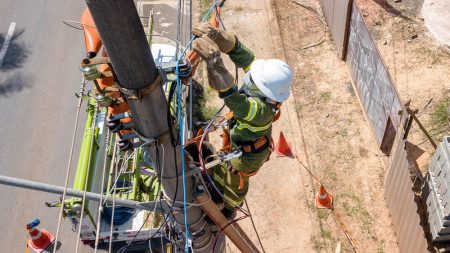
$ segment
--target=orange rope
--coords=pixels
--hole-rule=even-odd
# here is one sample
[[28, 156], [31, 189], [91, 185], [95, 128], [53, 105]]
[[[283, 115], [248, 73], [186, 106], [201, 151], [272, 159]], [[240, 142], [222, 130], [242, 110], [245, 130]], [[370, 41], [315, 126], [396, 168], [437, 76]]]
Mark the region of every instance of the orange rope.
[[[333, 206], [331, 209], [336, 221], [338, 222], [347, 238], [351, 245], [355, 253], [358, 253], [357, 247], [356, 245], [350, 236], [350, 235], [344, 223], [337, 213]], [[303, 164], [303, 163], [300, 159], [295, 153], [294, 156], [299, 163], [311, 176], [315, 181], [321, 185], [323, 185], [320, 181], [312, 172], [307, 166]]]

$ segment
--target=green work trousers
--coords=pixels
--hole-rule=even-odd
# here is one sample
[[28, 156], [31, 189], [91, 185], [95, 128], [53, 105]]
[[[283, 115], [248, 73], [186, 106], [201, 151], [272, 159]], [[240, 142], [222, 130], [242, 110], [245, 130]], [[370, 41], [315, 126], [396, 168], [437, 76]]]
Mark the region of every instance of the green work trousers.
[[[215, 167], [214, 172], [214, 180], [215, 184], [225, 197], [226, 199], [224, 202], [226, 207], [233, 208], [236, 206], [242, 206], [245, 197], [248, 191], [249, 185], [249, 177], [240, 175], [237, 171], [239, 171], [248, 174], [258, 171], [261, 167], [269, 158], [271, 152], [268, 148], [258, 153], [243, 154], [245, 155], [237, 158], [233, 158], [230, 163]], [[241, 184], [241, 180], [243, 180], [243, 184]]]

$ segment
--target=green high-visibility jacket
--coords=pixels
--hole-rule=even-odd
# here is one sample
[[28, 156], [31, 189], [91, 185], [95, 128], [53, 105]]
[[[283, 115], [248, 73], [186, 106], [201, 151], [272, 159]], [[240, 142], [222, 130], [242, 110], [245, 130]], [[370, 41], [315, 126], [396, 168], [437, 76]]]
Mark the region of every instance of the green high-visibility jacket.
[[[230, 131], [231, 140], [234, 145], [238, 144], [241, 142], [254, 141], [265, 135], [270, 137], [271, 133], [272, 123], [273, 118], [276, 112], [275, 108], [264, 100], [256, 97], [247, 97], [247, 95], [238, 91], [237, 91], [224, 99], [226, 105], [234, 114], [236, 120], [236, 124]], [[246, 73], [255, 59], [255, 57], [253, 53], [241, 43], [237, 40], [237, 44], [234, 50], [229, 53], [231, 60], [235, 63], [238, 68], [243, 68]]]

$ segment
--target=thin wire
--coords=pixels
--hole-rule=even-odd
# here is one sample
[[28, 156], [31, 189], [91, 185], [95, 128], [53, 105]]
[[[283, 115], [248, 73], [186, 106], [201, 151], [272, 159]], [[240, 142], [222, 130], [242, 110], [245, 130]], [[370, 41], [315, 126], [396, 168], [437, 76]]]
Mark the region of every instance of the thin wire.
[[82, 26], [87, 26], [93, 28], [97, 29], [96, 28], [96, 27], [92, 25], [87, 24], [76, 21], [68, 20], [63, 20], [62, 23], [68, 26], [78, 30], [84, 30], [84, 28], [80, 28], [72, 25], [70, 23], [80, 24], [78, 25]]
[[[135, 240], [141, 231], [146, 222], [147, 222], [150, 215], [149, 215], [141, 226], [140, 228], [133, 238], [129, 243], [118, 250], [118, 253], [124, 252], [128, 246], [130, 246]], [[164, 169], [164, 161], [165, 151], [164, 147], [162, 143], [160, 143], [162, 150], [163, 156], [161, 170], [161, 177], [163, 177]], [[163, 215], [165, 221], [159, 228], [151, 237], [149, 235], [149, 240], [151, 240], [161, 229], [167, 222], [166, 218], [165, 217], [163, 213]], [[158, 187], [158, 191], [156, 195], [160, 200], [161, 202], [160, 194], [162, 186], [161, 185], [161, 179]], [[156, 201], [154, 201], [154, 205], [153, 209], [156, 210]], [[159, 157], [158, 150], [156, 156]], [[149, 234], [151, 231], [152, 230], [149, 230]], [[157, 164], [158, 164], [159, 167], [159, 161]]]
[[89, 150], [88, 161], [88, 165], [86, 175], [82, 201], [80, 218], [76, 242], [75, 253], [78, 253], [79, 243], [81, 239], [81, 234], [82, 222], [84, 218], [85, 205], [86, 201], [86, 195], [88, 187], [88, 184], [91, 166], [91, 161], [96, 130], [98, 111], [98, 106], [96, 103], [93, 116], [93, 120], [91, 126], [91, 130], [92, 134], [91, 139], [91, 144]]
[[[78, 102], [76, 115], [75, 120], [75, 124], [73, 132], [71, 147], [70, 152], [69, 159], [66, 172], [66, 176], [65, 181], [63, 194], [61, 200], [62, 205], [61, 206], [59, 216], [56, 233], [55, 238], [55, 242], [58, 242], [58, 238], [60, 229], [61, 222], [63, 215], [64, 207], [64, 203], [66, 195], [67, 188], [70, 171], [73, 155], [75, 141], [78, 128], [79, 115], [80, 115], [81, 108], [85, 86], [87, 82], [83, 76], [81, 83], [79, 93], [79, 98]], [[53, 252], [54, 253], [56, 252], [56, 247], [54, 247]]]
[[[113, 201], [112, 205], [111, 222], [110, 226], [109, 245], [109, 251], [107, 252], [111, 252], [112, 248], [113, 234], [114, 223], [115, 209], [116, 189], [116, 184], [114, 184], [112, 188], [113, 192]], [[118, 172], [116, 164], [114, 167], [115, 171], [114, 172], [118, 179], [117, 171]], [[117, 153], [117, 142], [115, 142], [115, 147]], [[107, 197], [106, 198], [107, 200]]]
[[99, 240], [100, 235], [101, 219], [101, 215], [103, 211], [103, 207], [102, 202], [104, 189], [105, 183], [105, 176], [107, 169], [107, 159], [109, 150], [110, 140], [110, 132], [109, 128], [106, 128], [106, 134], [105, 147], [106, 147], [104, 159], [103, 164], [103, 171], [101, 184], [102, 184], [100, 193], [101, 193], [99, 204], [99, 209], [97, 222], [96, 235], [94, 253], [97, 253]]
[[[187, 214], [188, 216], [186, 201], [187, 203], [186, 190], [186, 176], [184, 160], [184, 155], [185, 157], [184, 150], [184, 132], [183, 128], [182, 119], [181, 107], [179, 107], [178, 110], [178, 120], [180, 123], [179, 131], [180, 139], [181, 164], [182, 169], [183, 187], [183, 206], [184, 212], [185, 234], [186, 232], [185, 249], [186, 253], [190, 252], [189, 251], [189, 228]], [[177, 95], [178, 104], [180, 104], [181, 96], [181, 84], [179, 74], [179, 64], [176, 64], [177, 81], [178, 91], [178, 97]]]
[[[150, 140], [142, 144], [135, 148], [135, 150], [127, 157], [122, 165], [118, 175], [116, 177], [112, 188], [114, 188], [116, 185], [118, 181], [120, 174], [121, 176], [123, 172], [125, 169], [127, 163], [128, 165], [128, 162], [134, 155], [136, 151], [136, 149], [142, 146], [155, 142], [157, 140]], [[107, 200], [108, 199], [110, 194], [112, 193], [113, 189], [111, 189], [106, 196], [106, 197], [103, 203], [101, 204], [105, 204]], [[118, 150], [117, 152], [119, 152]]]
[[252, 215], [248, 204], [246, 199], [244, 197], [244, 201], [246, 208], [250, 214], [249, 216], [253, 227], [260, 245], [263, 252], [264, 253], [265, 253], [265, 249], [264, 248], [258, 232], [255, 225], [253, 218], [253, 215]]

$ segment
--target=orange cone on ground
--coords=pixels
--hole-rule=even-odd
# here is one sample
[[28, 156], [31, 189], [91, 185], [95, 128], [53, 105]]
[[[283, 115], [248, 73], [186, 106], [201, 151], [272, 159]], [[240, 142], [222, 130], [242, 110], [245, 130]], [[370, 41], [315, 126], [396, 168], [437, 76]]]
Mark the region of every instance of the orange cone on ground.
[[53, 235], [45, 229], [39, 230], [35, 227], [40, 224], [40, 219], [36, 219], [29, 224], [28, 223], [26, 227], [28, 231], [30, 237], [31, 238], [27, 240], [27, 245], [35, 251], [35, 252], [40, 253], [44, 251], [55, 239]]
[[282, 131], [280, 131], [280, 136], [277, 144], [275, 148], [275, 150], [278, 156], [285, 156], [292, 157], [293, 155], [293, 154], [289, 145], [286, 140]]
[[315, 205], [317, 208], [324, 209], [331, 209], [333, 206], [333, 196], [326, 191], [324, 186], [322, 185], [321, 184], [319, 192], [316, 195], [315, 201]]

